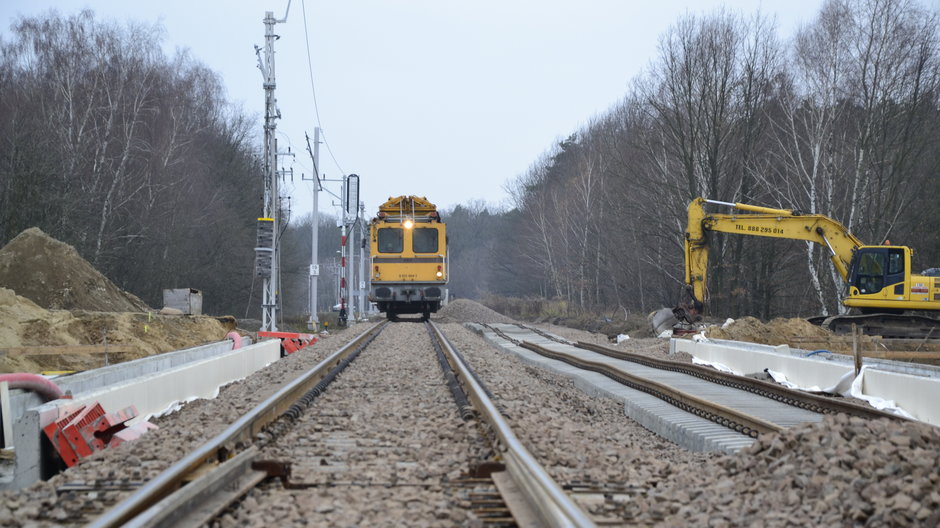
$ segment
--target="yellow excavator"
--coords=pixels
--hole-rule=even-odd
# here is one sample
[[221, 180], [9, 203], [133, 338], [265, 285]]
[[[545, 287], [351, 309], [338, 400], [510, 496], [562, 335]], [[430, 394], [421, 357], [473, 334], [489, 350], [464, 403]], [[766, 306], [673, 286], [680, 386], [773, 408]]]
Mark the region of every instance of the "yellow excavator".
[[[911, 337], [940, 336], [940, 320], [916, 315], [902, 315], [906, 311], [940, 311], [940, 268], [931, 268], [919, 274], [911, 273], [912, 249], [906, 246], [884, 245], [864, 245], [841, 223], [824, 215], [799, 213], [795, 211], [696, 198], [688, 205], [688, 223], [685, 238], [685, 285], [692, 302], [684, 303], [672, 311], [680, 321], [691, 322], [698, 320], [708, 298], [707, 277], [709, 232], [714, 232], [809, 241], [828, 248], [832, 263], [848, 286], [843, 302], [846, 307], [856, 309], [860, 314], [810, 318], [811, 322], [822, 325], [837, 333], [847, 333], [854, 322], [867, 334], [888, 337]], [[705, 213], [705, 204], [731, 207], [743, 213]]]

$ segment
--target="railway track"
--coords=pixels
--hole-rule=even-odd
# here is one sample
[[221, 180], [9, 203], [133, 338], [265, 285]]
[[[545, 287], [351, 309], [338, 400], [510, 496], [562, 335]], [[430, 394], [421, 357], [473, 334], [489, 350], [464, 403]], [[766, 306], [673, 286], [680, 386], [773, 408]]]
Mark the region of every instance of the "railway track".
[[555, 342], [574, 346], [581, 349], [592, 351], [611, 358], [623, 360], [659, 369], [682, 373], [715, 383], [752, 393], [796, 407], [822, 414], [842, 413], [868, 419], [888, 418], [895, 420], [907, 420], [900, 416], [849, 401], [805, 392], [787, 388], [778, 384], [758, 379], [734, 375], [703, 366], [659, 359], [614, 349], [582, 341], [572, 342], [552, 335], [537, 328], [525, 325], [517, 324], [520, 328], [527, 329]]
[[[408, 524], [453, 525], [475, 517], [486, 526], [591, 526], [595, 523], [546, 472], [519, 441], [462, 358], [437, 328], [429, 322], [427, 344], [395, 348], [395, 342], [415, 342], [404, 334], [420, 329], [419, 325], [380, 325], [360, 336], [250, 411], [230, 427], [139, 488], [135, 492], [93, 521], [90, 526], [196, 526], [221, 518], [228, 522], [260, 525], [300, 518], [323, 524], [389, 524], [389, 518]], [[435, 344], [450, 382], [448, 390], [434, 364]], [[589, 486], [569, 487], [571, 492], [585, 494], [598, 491]], [[374, 427], [380, 421], [388, 426], [381, 432]], [[411, 397], [408, 406], [395, 401]]]
[[[817, 423], [758, 438], [749, 449], [731, 456], [684, 450], [624, 416], [625, 404], [619, 397], [602, 398], [580, 378], [567, 375], [575, 368], [509, 343], [497, 349], [457, 322], [440, 325], [495, 396], [495, 405], [558, 486], [597, 525], [703, 525], [718, 517], [743, 526], [760, 519], [795, 519], [806, 524], [849, 523], [851, 519], [927, 518], [938, 505], [929, 491], [936, 476], [935, 430], [907, 422], [871, 420], [838, 412]], [[550, 525], [536, 515], [548, 509], [540, 504], [527, 516], [517, 505], [529, 502], [502, 479], [513, 469], [492, 426], [478, 424], [472, 397], [459, 404], [445, 381], [463, 382], [474, 375], [441, 375], [427, 331], [419, 324], [390, 325], [296, 417], [272, 419], [267, 426], [232, 443], [180, 480], [175, 499], [163, 498], [125, 523], [134, 526], [187, 525], [210, 519], [213, 526], [327, 525], [524, 526]], [[317, 363], [328, 363], [349, 338], [344, 335], [325, 340], [320, 349], [282, 359], [257, 375], [224, 389], [219, 399], [194, 402], [164, 420], [152, 437], [88, 459], [44, 485], [3, 496], [0, 518], [67, 526], [94, 525], [155, 482], [180, 454], [198, 451], [206, 439], [216, 437], [240, 416]], [[598, 362], [638, 363], [587, 350], [516, 325], [497, 325], [516, 340], [524, 332], [535, 345], [593, 355]], [[888, 503], [872, 507], [868, 489], [893, 485], [925, 506], [917, 511]], [[588, 373], [610, 386], [618, 384], [596, 373]], [[406, 394], [415, 398], [410, 407], [399, 403]], [[644, 351], [647, 344], [636, 342], [631, 348]], [[695, 418], [717, 429], [717, 423]]]
[[[677, 408], [755, 439], [760, 433], [779, 433], [792, 426], [809, 421], [819, 421], [824, 414], [843, 413], [868, 419], [883, 418], [904, 420], [895, 415], [842, 400], [796, 391], [765, 381], [732, 375], [695, 365], [652, 358], [646, 356], [624, 352], [585, 342], [572, 342], [523, 324], [505, 325], [480, 324], [485, 328], [508, 342], [541, 355], [581, 369], [598, 373], [625, 386], [654, 396]], [[541, 338], [539, 344], [533, 338], [525, 339], [526, 334]], [[727, 388], [718, 392], [711, 385]]]

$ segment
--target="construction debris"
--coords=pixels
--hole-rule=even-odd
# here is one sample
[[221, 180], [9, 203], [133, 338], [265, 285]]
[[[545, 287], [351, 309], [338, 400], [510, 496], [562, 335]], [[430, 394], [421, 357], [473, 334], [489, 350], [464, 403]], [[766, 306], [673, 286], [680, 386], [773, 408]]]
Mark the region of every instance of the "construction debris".
[[127, 423], [138, 416], [138, 411], [134, 405], [113, 413], [106, 413], [99, 402], [89, 405], [83, 405], [71, 412], [65, 417], [46, 426], [44, 432], [67, 466], [72, 467], [82, 458], [109, 447], [114, 447], [137, 438], [147, 431], [158, 427], [147, 421], [141, 421], [129, 427]]

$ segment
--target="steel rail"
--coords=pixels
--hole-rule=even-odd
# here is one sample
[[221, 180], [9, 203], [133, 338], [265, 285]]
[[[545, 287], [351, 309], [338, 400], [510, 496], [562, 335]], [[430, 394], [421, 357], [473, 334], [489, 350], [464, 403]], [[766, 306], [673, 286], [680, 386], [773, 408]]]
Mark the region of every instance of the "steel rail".
[[848, 401], [789, 388], [767, 381], [735, 375], [699, 365], [667, 360], [636, 354], [582, 341], [572, 342], [552, 335], [539, 329], [516, 323], [521, 328], [530, 330], [541, 336], [556, 342], [588, 350], [613, 358], [632, 362], [654, 368], [686, 374], [722, 385], [760, 395], [793, 406], [822, 414], [843, 413], [868, 419], [887, 418], [895, 420], [909, 421], [908, 418]]
[[282, 388], [240, 418], [236, 422], [149, 481], [131, 495], [91, 522], [89, 526], [95, 528], [108, 528], [120, 526], [133, 526], [135, 518], [180, 488], [192, 474], [204, 466], [225, 461], [252, 444], [253, 439], [263, 428], [277, 419], [342, 361], [372, 340], [384, 329], [388, 322], [383, 322], [368, 330], [323, 360], [311, 369]]
[[745, 377], [719, 371], [702, 366], [666, 360], [615, 350], [599, 345], [578, 341], [574, 346], [617, 359], [633, 362], [655, 368], [682, 373], [741, 390], [753, 393], [797, 407], [823, 414], [842, 413], [869, 419], [884, 418], [908, 421], [908, 418], [840, 399], [835, 399], [784, 387], [767, 381]]
[[682, 409], [753, 437], [761, 433], [779, 433], [785, 430], [785, 427], [720, 404], [704, 399], [662, 383], [633, 374], [605, 363], [587, 360], [561, 352], [549, 349], [527, 341], [522, 341], [520, 346], [549, 358], [558, 360], [583, 369], [599, 373], [635, 389], [640, 390], [664, 400]]
[[468, 395], [482, 418], [492, 429], [498, 440], [508, 471], [526, 497], [534, 512], [539, 515], [544, 526], [563, 527], [596, 526], [591, 519], [564, 491], [548, 474], [514, 434], [509, 426], [470, 369], [434, 323], [429, 323], [458, 378], [466, 386]]
[[[481, 324], [501, 337], [517, 345], [549, 358], [564, 362], [579, 368], [596, 372], [627, 386], [659, 398], [681, 409], [749, 436], [755, 437], [764, 432], [781, 432], [785, 429], [781, 426], [728, 407], [706, 400], [664, 384], [635, 375], [607, 364], [583, 359], [561, 352], [546, 348], [534, 343], [513, 338], [498, 328], [487, 324]], [[554, 341], [570, 345], [570, 342], [547, 336]]]

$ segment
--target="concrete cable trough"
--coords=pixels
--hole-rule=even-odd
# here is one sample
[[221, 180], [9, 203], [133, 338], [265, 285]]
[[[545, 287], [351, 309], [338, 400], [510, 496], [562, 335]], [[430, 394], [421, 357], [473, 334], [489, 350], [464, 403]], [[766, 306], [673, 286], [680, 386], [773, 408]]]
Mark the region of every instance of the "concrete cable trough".
[[280, 358], [279, 340], [270, 340], [232, 350], [233, 341], [225, 340], [216, 343], [148, 357], [55, 379], [61, 389], [72, 395], [72, 399], [60, 399], [45, 403], [36, 394], [23, 391], [10, 391], [9, 399], [4, 401], [3, 424], [12, 434], [15, 457], [0, 469], [0, 489], [18, 489], [50, 476], [54, 471], [55, 461], [49, 459], [50, 452], [44, 448], [42, 428], [83, 404], [98, 402], [109, 412], [131, 405], [135, 405], [140, 415], [133, 421], [144, 420], [177, 404], [193, 399], [214, 397], [221, 386], [243, 378]]

